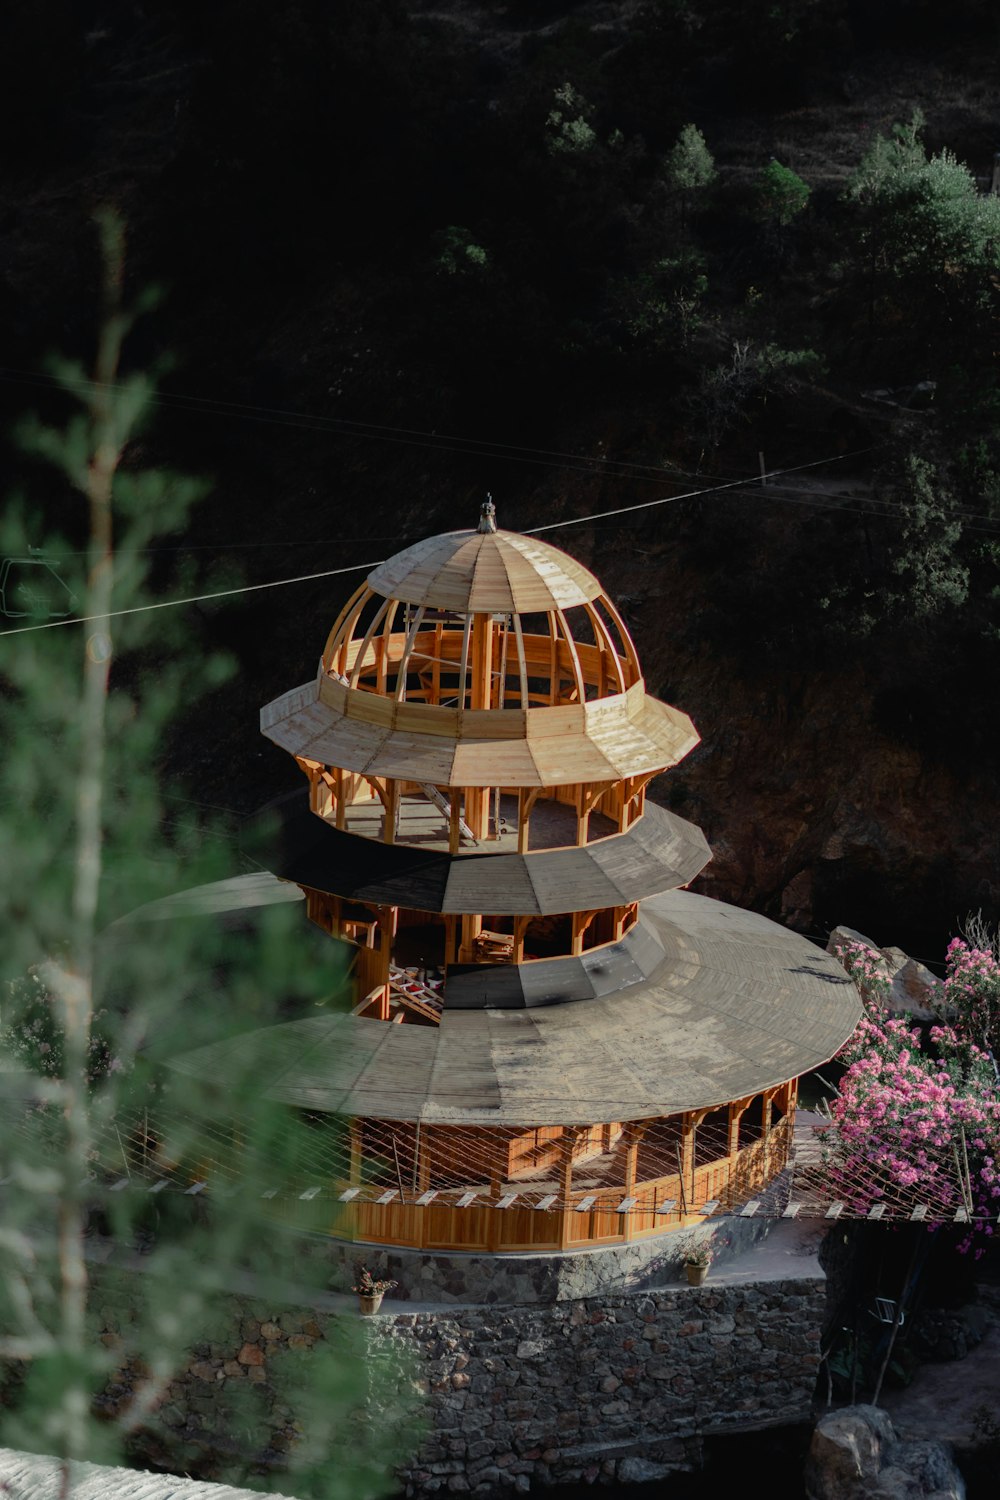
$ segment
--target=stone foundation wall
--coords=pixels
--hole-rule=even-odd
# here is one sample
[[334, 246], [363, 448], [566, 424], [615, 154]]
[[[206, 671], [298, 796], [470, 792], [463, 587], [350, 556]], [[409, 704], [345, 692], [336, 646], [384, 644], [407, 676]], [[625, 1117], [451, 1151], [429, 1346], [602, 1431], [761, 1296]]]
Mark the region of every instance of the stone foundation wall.
[[456, 1251], [426, 1252], [362, 1243], [339, 1242], [326, 1236], [302, 1235], [301, 1252], [321, 1259], [330, 1268], [331, 1284], [347, 1288], [354, 1284], [354, 1266], [363, 1262], [375, 1276], [398, 1283], [392, 1299], [424, 1303], [545, 1304], [617, 1291], [648, 1289], [682, 1281], [684, 1261], [694, 1247], [709, 1249], [715, 1268], [730, 1264], [770, 1234], [774, 1220], [763, 1215], [755, 1218], [731, 1217], [621, 1245], [615, 1245], [578, 1251], [492, 1255]]
[[[649, 1480], [697, 1464], [701, 1436], [794, 1422], [809, 1417], [818, 1364], [827, 1285], [815, 1257], [815, 1233], [789, 1223], [737, 1265], [723, 1270], [716, 1261], [703, 1287], [673, 1284], [629, 1290], [615, 1287], [571, 1300], [427, 1306], [393, 1300], [376, 1317], [360, 1318], [355, 1301], [331, 1292], [273, 1302], [233, 1295], [164, 1391], [148, 1446], [134, 1457], [214, 1478], [213, 1455], [234, 1454], [233, 1411], [239, 1410], [241, 1392], [256, 1398], [252, 1462], [277, 1481], [298, 1436], [300, 1414], [281, 1377], [290, 1360], [308, 1371], [310, 1360], [349, 1358], [352, 1347], [366, 1363], [369, 1430], [395, 1432], [401, 1423], [400, 1390], [420, 1402], [426, 1435], [398, 1472], [408, 1494], [418, 1498], [443, 1491], [489, 1497], [525, 1492], [534, 1484]], [[102, 1341], [121, 1361], [103, 1397], [109, 1415], [129, 1399], [134, 1377], [127, 1315], [120, 1302], [106, 1307]], [[246, 1458], [246, 1426], [239, 1450]]]
[[434, 1431], [404, 1474], [408, 1494], [425, 1495], [441, 1490], [485, 1496], [527, 1489], [531, 1483], [653, 1478], [690, 1465], [700, 1435], [807, 1419], [818, 1368], [825, 1288], [821, 1276], [764, 1283], [677, 1288], [600, 1297], [542, 1307], [381, 1314], [368, 1322], [371, 1358], [388, 1357], [401, 1350], [417, 1357]]

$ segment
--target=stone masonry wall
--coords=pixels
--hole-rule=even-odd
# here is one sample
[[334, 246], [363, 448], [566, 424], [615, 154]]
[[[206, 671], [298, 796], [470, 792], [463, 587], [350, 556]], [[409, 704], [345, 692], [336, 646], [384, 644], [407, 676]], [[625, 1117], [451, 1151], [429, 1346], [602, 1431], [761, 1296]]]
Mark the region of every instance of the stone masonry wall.
[[427, 1495], [441, 1490], [485, 1496], [528, 1490], [530, 1483], [651, 1479], [689, 1465], [701, 1434], [807, 1419], [818, 1367], [824, 1292], [823, 1279], [812, 1276], [762, 1284], [668, 1288], [560, 1303], [548, 1308], [484, 1308], [382, 1315], [368, 1321], [369, 1345], [373, 1359], [403, 1348], [417, 1355], [433, 1430], [414, 1463], [402, 1472], [409, 1495]]
[[[286, 1359], [319, 1359], [335, 1336], [338, 1350], [358, 1349], [368, 1365], [368, 1409], [376, 1429], [400, 1422], [399, 1390], [419, 1391], [426, 1437], [398, 1472], [410, 1496], [446, 1492], [491, 1497], [526, 1491], [534, 1483], [651, 1479], [696, 1463], [701, 1435], [792, 1422], [808, 1417], [819, 1361], [820, 1333], [825, 1307], [825, 1278], [814, 1261], [768, 1276], [713, 1274], [700, 1289], [680, 1284], [628, 1291], [619, 1289], [555, 1304], [426, 1306], [387, 1303], [375, 1317], [360, 1318], [354, 1301], [327, 1292], [294, 1307], [235, 1296], [162, 1393], [156, 1424], [160, 1433], [134, 1455], [214, 1478], [213, 1454], [234, 1453], [231, 1409], [242, 1388], [260, 1402], [253, 1444], [255, 1466], [279, 1476], [302, 1428], [280, 1377]], [[133, 1376], [127, 1315], [108, 1306], [102, 1340], [121, 1360], [102, 1401], [110, 1414], [130, 1396]]]

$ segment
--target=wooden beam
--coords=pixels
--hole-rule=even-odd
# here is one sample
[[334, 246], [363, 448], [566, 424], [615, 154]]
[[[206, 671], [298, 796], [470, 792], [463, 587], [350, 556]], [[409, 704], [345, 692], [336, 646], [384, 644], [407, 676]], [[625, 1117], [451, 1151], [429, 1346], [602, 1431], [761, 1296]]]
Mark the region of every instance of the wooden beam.
[[375, 631], [384, 621], [387, 611], [396, 609], [396, 601], [386, 599], [374, 616], [366, 633], [350, 674], [349, 685], [352, 689], [356, 687], [363, 663]]
[[557, 609], [556, 616], [564, 636], [570, 657], [572, 673], [576, 690], [576, 700], [582, 704], [586, 702], [586, 693], [584, 679], [579, 657], [572, 633], [563, 611]]
[[543, 788], [519, 788], [518, 807], [518, 854], [527, 854], [529, 847], [530, 821], [531, 811]]
[[549, 705], [555, 705], [559, 700], [558, 635], [555, 613], [551, 610], [547, 615], [549, 626], [549, 678], [550, 682], [549, 697]]
[[492, 697], [492, 668], [494, 623], [490, 614], [475, 614], [473, 618], [471, 705], [472, 710], [490, 709]]
[[523, 635], [519, 615], [515, 612], [512, 617], [514, 626], [520, 685], [520, 707], [526, 710], [530, 705], [524, 643]]
[[418, 607], [415, 612], [405, 639], [398, 669], [395, 696], [395, 702], [404, 702], [406, 698], [406, 687], [408, 666], [414, 643], [425, 611], [422, 607]]
[[[356, 621], [361, 612], [370, 593], [367, 582], [363, 582], [351, 595], [331, 629], [324, 650], [322, 659], [324, 668], [327, 672], [336, 671], [342, 675], [344, 672], [348, 648]], [[336, 650], [336, 661], [332, 654]]]
[[387, 797], [385, 803], [384, 834], [384, 842], [388, 844], [395, 844], [400, 807], [400, 782], [398, 778], [393, 778], [387, 782]]
[[351, 1119], [349, 1127], [349, 1148], [350, 1154], [349, 1181], [352, 1186], [360, 1186], [362, 1174], [362, 1138], [361, 1123], [355, 1119]]
[[626, 687], [621, 662], [607, 627], [592, 603], [585, 605], [587, 615], [591, 622], [599, 652], [601, 665], [599, 692], [602, 697], [610, 691], [614, 693], [623, 693]]
[[443, 635], [443, 622], [439, 620], [435, 623], [434, 632], [434, 659], [432, 663], [432, 681], [430, 701], [435, 706], [440, 705], [442, 643]]
[[465, 709], [468, 689], [468, 675], [470, 638], [473, 622], [473, 615], [467, 613], [464, 626], [461, 657], [457, 690], [457, 708], [461, 711]]

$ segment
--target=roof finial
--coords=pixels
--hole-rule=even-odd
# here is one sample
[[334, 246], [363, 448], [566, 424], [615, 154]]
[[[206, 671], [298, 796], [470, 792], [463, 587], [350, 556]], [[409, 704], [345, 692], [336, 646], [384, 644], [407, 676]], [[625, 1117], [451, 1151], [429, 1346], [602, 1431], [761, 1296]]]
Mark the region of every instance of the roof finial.
[[479, 524], [477, 529], [479, 533], [493, 533], [497, 531], [495, 506], [490, 492], [487, 492], [486, 500], [481, 505]]

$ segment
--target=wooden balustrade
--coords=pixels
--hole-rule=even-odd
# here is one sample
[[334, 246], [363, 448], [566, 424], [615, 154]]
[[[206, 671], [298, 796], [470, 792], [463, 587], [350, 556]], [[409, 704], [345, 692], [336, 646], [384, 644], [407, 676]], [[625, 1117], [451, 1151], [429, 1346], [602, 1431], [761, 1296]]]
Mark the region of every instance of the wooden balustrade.
[[[541, 1212], [530, 1205], [545, 1189], [519, 1182], [483, 1184], [474, 1203], [458, 1208], [458, 1199], [472, 1187], [442, 1190], [427, 1206], [396, 1199], [386, 1204], [363, 1200], [339, 1206], [326, 1231], [335, 1237], [426, 1250], [477, 1250], [493, 1253], [570, 1249], [627, 1243], [705, 1221], [698, 1211], [708, 1201], [717, 1200], [725, 1207], [735, 1207], [764, 1188], [786, 1166], [790, 1150], [794, 1115], [790, 1111], [765, 1135], [729, 1156], [696, 1166], [683, 1188], [677, 1173], [636, 1183], [627, 1195], [636, 1201], [625, 1213], [616, 1211], [627, 1194], [621, 1186], [588, 1191], [573, 1189], [569, 1206]], [[286, 1201], [283, 1208], [274, 1203], [270, 1212], [296, 1220], [296, 1205]], [[522, 1193], [512, 1206], [503, 1210], [495, 1205], [502, 1192]], [[671, 1199], [677, 1206], [665, 1214], [656, 1210]], [[578, 1205], [593, 1196], [594, 1202], [581, 1212]], [[317, 1227], [311, 1210], [309, 1227]]]

